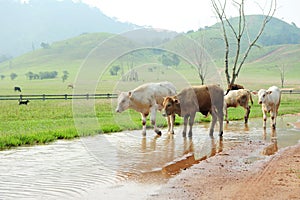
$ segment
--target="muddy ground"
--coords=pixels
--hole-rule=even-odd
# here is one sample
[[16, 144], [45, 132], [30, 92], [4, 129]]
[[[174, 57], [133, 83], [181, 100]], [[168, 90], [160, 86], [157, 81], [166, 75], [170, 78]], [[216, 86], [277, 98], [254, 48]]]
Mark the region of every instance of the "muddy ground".
[[[228, 199], [233, 200], [247, 199], [264, 200], [276, 199], [277, 200], [300, 199], [300, 143], [294, 146], [281, 149], [273, 155], [266, 156], [261, 154], [265, 153], [275, 146], [269, 143], [249, 141], [232, 148], [226, 151], [217, 153], [217, 155], [199, 163], [181, 173], [169, 181], [168, 184], [151, 196], [150, 199], [175, 199], [186, 200], [199, 199], [203, 200], [208, 199], [218, 200], [220, 199], [224, 200]], [[253, 156], [255, 155], [263, 155], [261, 157]]]

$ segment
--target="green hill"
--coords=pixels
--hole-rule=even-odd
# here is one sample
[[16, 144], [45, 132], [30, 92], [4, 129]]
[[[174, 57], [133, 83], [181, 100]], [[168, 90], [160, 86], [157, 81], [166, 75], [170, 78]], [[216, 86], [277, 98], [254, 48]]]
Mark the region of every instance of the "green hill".
[[[209, 56], [213, 66], [217, 67], [219, 72], [222, 72], [224, 52], [224, 46], [218, 24], [198, 31], [179, 35], [174, 38], [174, 33], [152, 33], [148, 29], [146, 32], [138, 31], [130, 35], [117, 35], [106, 33], [95, 33], [83, 34], [77, 37], [57, 42], [38, 50], [33, 51], [6, 62], [0, 63], [0, 74], [5, 76], [4, 80], [0, 80], [0, 89], [11, 92], [11, 88], [15, 85], [42, 88], [42, 80], [37, 80], [31, 81], [26, 79], [26, 73], [31, 72], [35, 73], [56, 71], [59, 75], [55, 79], [47, 80], [46, 88], [49, 89], [50, 82], [55, 87], [48, 92], [55, 93], [65, 90], [66, 84], [62, 82], [61, 78], [63, 71], [67, 71], [69, 75], [67, 82], [73, 82], [81, 65], [85, 63], [85, 59], [93, 49], [109, 39], [118, 36], [116, 40], [109, 40], [111, 43], [105, 51], [106, 55], [113, 55], [119, 50], [123, 48], [125, 53], [116, 57], [110, 61], [105, 61], [105, 58], [98, 54], [93, 63], [94, 70], [103, 63], [113, 66], [119, 67], [120, 71], [116, 75], [111, 75], [108, 70], [105, 72], [105, 80], [121, 80], [128, 71], [139, 68], [140, 78], [136, 84], [140, 84], [143, 81], [167, 79], [169, 72], [167, 67], [162, 65], [162, 57], [166, 52], [178, 54], [181, 60], [178, 67], [168, 66], [175, 69], [176, 73], [192, 77], [190, 81], [194, 83], [199, 83], [199, 79], [196, 71], [191, 66], [188, 59], [184, 54], [196, 54], [190, 49], [191, 43], [183, 44], [187, 41], [199, 44], [203, 46]], [[259, 42], [260, 46], [253, 48], [237, 81], [246, 84], [257, 83], [256, 79], [262, 77], [261, 82], [280, 84], [279, 66], [285, 65], [286, 71], [286, 80], [290, 87], [299, 84], [300, 64], [299, 51], [300, 53], [299, 29], [280, 20], [274, 18], [267, 27]], [[252, 24], [249, 28], [249, 36], [253, 35], [261, 16], [255, 16], [247, 17], [247, 21]], [[14, 81], [10, 81], [10, 73], [16, 73], [17, 77]], [[39, 92], [44, 90], [32, 90], [32, 92]]]

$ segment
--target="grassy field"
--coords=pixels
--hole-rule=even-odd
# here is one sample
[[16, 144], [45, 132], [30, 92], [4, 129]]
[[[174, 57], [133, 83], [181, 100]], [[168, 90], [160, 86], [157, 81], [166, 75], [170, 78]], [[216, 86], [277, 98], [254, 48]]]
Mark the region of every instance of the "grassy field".
[[[70, 139], [78, 137], [103, 133], [110, 133], [125, 130], [141, 129], [141, 125], [140, 114], [131, 110], [126, 111], [120, 115], [114, 112], [116, 105], [116, 99], [105, 99], [103, 100], [45, 100], [47, 101], [35, 100], [31, 101], [27, 106], [19, 106], [17, 101], [0, 101], [0, 107], [1, 111], [0, 118], [0, 150], [26, 145], [45, 144], [52, 142], [58, 139]], [[190, 67], [173, 69], [169, 69], [157, 64], [155, 71], [148, 71], [146, 64], [135, 68], [141, 76], [139, 82], [122, 82], [120, 76], [111, 77], [106, 70], [101, 76], [91, 92], [100, 93], [115, 93], [119, 91], [127, 91], [146, 82], [154, 82], [167, 80], [173, 82], [179, 91], [190, 84], [194, 85], [199, 84], [199, 80], [196, 71]], [[13, 81], [7, 79], [0, 81], [0, 95], [5, 95], [20, 94], [13, 91], [13, 87], [17, 85], [22, 87], [22, 94], [70, 94], [85, 91], [76, 88], [76, 84], [74, 91], [67, 88], [67, 83], [63, 83], [59, 78], [52, 80], [35, 80], [31, 81], [20, 77]], [[256, 76], [255, 70], [245, 68], [246, 71], [250, 70], [248, 78], [245, 74], [240, 82], [250, 89], [256, 89], [272, 85], [278, 85], [279, 81], [273, 81], [273, 74], [269, 75], [265, 75], [263, 80], [257, 81], [257, 78], [250, 78]], [[288, 95], [283, 95], [279, 115], [285, 114], [300, 113], [300, 95]], [[229, 109], [229, 120], [239, 120], [243, 119], [244, 111], [241, 107], [236, 109]], [[254, 104], [251, 109], [250, 118], [262, 116], [261, 109], [257, 102], [256, 96], [254, 98]], [[210, 80], [208, 81], [218, 83], [225, 88], [224, 84], [220, 78], [222, 74], [216, 75], [217, 68], [215, 72], [211, 72], [218, 80]], [[160, 127], [166, 126], [166, 121], [158, 112], [157, 121]], [[199, 113], [196, 119], [197, 122], [209, 121], [211, 117], [205, 118]], [[298, 79], [291, 79], [291, 86], [298, 85]], [[176, 124], [182, 124], [182, 118], [176, 117]], [[148, 130], [148, 134], [152, 134], [152, 130]], [[149, 121], [147, 126], [151, 127]], [[75, 77], [70, 77], [70, 79], [75, 79]]]
[[[102, 100], [77, 100], [73, 102], [72, 100], [60, 100], [32, 101], [26, 106], [19, 106], [16, 101], [0, 101], [0, 107], [1, 111], [0, 118], [0, 149], [6, 149], [18, 146], [40, 144], [46, 144], [54, 141], [58, 139], [70, 139], [83, 136], [115, 132], [124, 130], [141, 129], [140, 114], [129, 109], [121, 114], [114, 113], [117, 99], [104, 99]], [[283, 95], [279, 115], [295, 113], [300, 113], [300, 95], [288, 95]], [[229, 109], [229, 120], [238, 120], [243, 119], [244, 111], [242, 108]], [[254, 97], [254, 104], [251, 109], [250, 118], [262, 116], [261, 112], [261, 108], [257, 103], [257, 99]], [[157, 121], [160, 127], [166, 126], [166, 121], [158, 112]], [[211, 117], [205, 118], [200, 114], [197, 114], [196, 122], [209, 121]], [[176, 117], [176, 124], [182, 124], [182, 118]], [[86, 108], [91, 106], [91, 112]], [[84, 109], [78, 113], [78, 108]], [[149, 130], [148, 134], [152, 134], [151, 130]], [[149, 121], [147, 126], [151, 127]], [[77, 122], [82, 122], [82, 126]]]

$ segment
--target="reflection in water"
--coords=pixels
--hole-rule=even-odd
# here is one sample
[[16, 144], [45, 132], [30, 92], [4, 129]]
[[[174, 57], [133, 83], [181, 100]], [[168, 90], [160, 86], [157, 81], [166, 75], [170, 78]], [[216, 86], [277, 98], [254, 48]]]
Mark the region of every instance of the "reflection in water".
[[199, 155], [197, 157], [195, 154], [194, 148], [194, 144], [192, 138], [188, 139], [184, 138], [184, 156], [169, 163], [164, 167], [163, 167], [162, 171], [164, 174], [173, 175], [178, 174], [180, 171], [190, 167], [195, 164], [199, 163], [199, 162], [208, 158], [214, 156], [218, 153], [222, 152], [223, 150], [223, 137], [220, 137], [217, 142], [216, 144], [215, 139], [210, 137], [210, 147], [208, 153], [204, 153], [207, 151], [201, 151]]
[[[276, 129], [272, 128], [271, 128], [270, 140], [271, 144], [264, 148], [262, 154], [265, 155], [271, 155], [275, 154], [278, 150], [277, 140]], [[263, 140], [267, 141], [267, 132], [265, 128], [263, 130]]]
[[[245, 123], [241, 124], [241, 122], [234, 121], [234, 122], [229, 123], [225, 123], [224, 126], [224, 130], [227, 131], [242, 131], [246, 132], [250, 130], [248, 123], [246, 125]], [[236, 126], [237, 122], [240, 125]]]
[[249, 131], [250, 130], [248, 124], [249, 123], [245, 124], [244, 125], [244, 129], [242, 130], [246, 131]]
[[202, 160], [215, 155], [240, 142], [254, 140], [264, 140], [271, 143], [270, 148], [265, 150], [264, 155], [270, 155], [282, 147], [295, 144], [300, 138], [299, 129], [286, 127], [288, 121], [283, 118], [278, 118], [276, 130], [267, 129], [262, 133], [260, 119], [252, 119], [246, 127], [242, 121], [235, 121], [225, 125], [224, 138], [210, 138], [207, 133], [210, 123], [203, 123], [194, 126], [193, 138], [184, 138], [180, 135], [182, 131], [180, 126], [175, 128], [175, 135], [164, 134], [160, 137], [149, 134], [145, 137], [141, 136], [140, 131], [129, 131], [107, 135], [100, 135], [69, 141], [59, 141], [49, 145], [26, 147], [0, 152], [0, 199], [19, 199], [23, 198], [32, 199], [84, 199], [88, 197], [99, 199], [124, 199], [124, 195], [132, 194], [130, 199], [142, 199], [151, 189], [156, 188], [168, 181], [168, 178]]
[[219, 153], [223, 151], [223, 137], [221, 137], [220, 139], [219, 137], [218, 144], [218, 145], [216, 144], [214, 138], [211, 139], [211, 152], [209, 156], [210, 157], [214, 156], [218, 153]]

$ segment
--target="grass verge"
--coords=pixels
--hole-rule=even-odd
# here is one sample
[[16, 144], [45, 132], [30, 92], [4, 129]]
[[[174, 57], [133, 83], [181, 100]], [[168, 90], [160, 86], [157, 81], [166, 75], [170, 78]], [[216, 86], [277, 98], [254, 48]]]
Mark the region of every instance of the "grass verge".
[[[19, 106], [17, 102], [7, 101], [1, 101], [0, 107], [1, 111], [0, 118], [0, 150], [9, 149], [9, 148], [29, 145], [46, 144], [61, 139], [73, 139], [79, 137], [93, 135], [101, 133], [109, 133], [127, 130], [141, 129], [141, 125], [140, 114], [132, 110], [128, 110], [120, 114], [114, 114], [115, 102], [110, 100], [96, 100], [94, 110], [95, 116], [91, 113], [80, 112], [78, 116], [74, 115], [72, 101], [32, 101], [28, 106]], [[279, 111], [279, 115], [300, 113], [300, 95], [283, 95]], [[240, 108], [230, 108], [228, 112], [229, 116], [229, 120], [242, 120], [244, 116], [244, 109]], [[262, 117], [261, 106], [257, 104], [257, 99], [254, 98], [254, 103], [251, 109], [250, 118]], [[158, 112], [157, 119], [158, 126], [163, 127], [167, 125], [166, 121]], [[199, 112], [195, 121], [210, 121], [210, 117], [204, 118]], [[181, 117], [176, 117], [176, 125], [182, 124], [183, 121]], [[81, 119], [82, 125], [75, 123], [77, 117]], [[96, 120], [98, 123], [88, 123], [89, 118]], [[151, 127], [148, 121], [147, 127]]]

